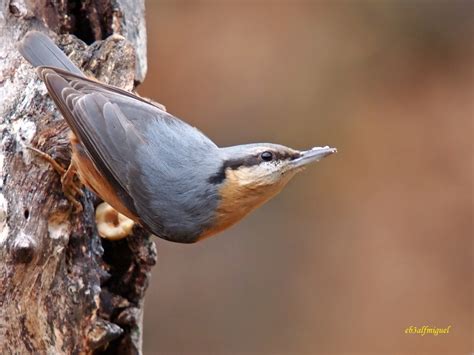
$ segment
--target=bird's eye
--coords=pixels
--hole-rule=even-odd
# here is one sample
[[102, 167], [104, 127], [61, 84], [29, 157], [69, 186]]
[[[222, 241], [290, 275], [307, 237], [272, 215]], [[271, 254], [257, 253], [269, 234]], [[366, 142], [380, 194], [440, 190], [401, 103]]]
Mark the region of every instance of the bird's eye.
[[266, 152], [261, 153], [261, 159], [264, 161], [271, 161], [273, 158], [273, 153], [269, 151], [264, 151]]

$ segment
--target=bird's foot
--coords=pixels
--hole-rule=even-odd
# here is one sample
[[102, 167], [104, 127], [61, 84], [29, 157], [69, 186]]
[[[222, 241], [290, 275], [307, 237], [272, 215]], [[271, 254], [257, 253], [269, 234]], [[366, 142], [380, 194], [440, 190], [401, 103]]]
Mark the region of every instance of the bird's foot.
[[74, 213], [80, 213], [83, 209], [83, 207], [76, 197], [77, 196], [83, 196], [83, 192], [81, 189], [81, 183], [77, 178], [76, 169], [72, 161], [67, 169], [57, 162], [53, 157], [46, 153], [36, 148], [29, 146], [27, 146], [28, 149], [34, 152], [50, 164], [59, 175], [60, 175], [61, 179], [62, 190], [65, 196], [74, 207]]

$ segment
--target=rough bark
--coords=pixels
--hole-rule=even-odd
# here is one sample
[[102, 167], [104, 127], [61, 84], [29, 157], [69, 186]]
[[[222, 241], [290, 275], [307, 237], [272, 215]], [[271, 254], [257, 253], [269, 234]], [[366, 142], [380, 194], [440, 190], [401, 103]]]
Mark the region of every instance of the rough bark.
[[[145, 76], [146, 68], [143, 1], [113, 0], [52, 1], [2, 0], [0, 19], [0, 129], [1, 141], [0, 164], [0, 354], [19, 353], [140, 353], [143, 299], [148, 282], [151, 267], [155, 264], [156, 254], [154, 243], [144, 231], [135, 227], [132, 237], [114, 242], [101, 239], [97, 233], [94, 218], [94, 209], [99, 200], [87, 190], [81, 200], [84, 211], [76, 215], [62, 192], [59, 177], [50, 165], [26, 148], [29, 144], [49, 153], [66, 167], [70, 157], [67, 127], [31, 66], [24, 61], [16, 49], [16, 44], [28, 30], [34, 29], [43, 31], [54, 37], [54, 33], [67, 33], [56, 38], [60, 46], [86, 73], [100, 80], [129, 90]], [[114, 34], [124, 34], [128, 40], [120, 36], [108, 36]]]

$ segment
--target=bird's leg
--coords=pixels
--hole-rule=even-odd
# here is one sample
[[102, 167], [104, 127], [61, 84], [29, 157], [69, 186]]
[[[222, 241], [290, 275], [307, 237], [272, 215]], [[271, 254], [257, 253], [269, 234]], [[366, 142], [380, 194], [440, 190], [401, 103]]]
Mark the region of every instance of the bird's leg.
[[61, 181], [63, 188], [66, 187], [70, 191], [76, 195], [83, 196], [84, 194], [82, 190], [81, 189], [81, 183], [76, 179], [77, 177], [77, 170], [75, 166], [74, 162], [71, 162], [68, 168], [65, 172], [61, 177]]
[[56, 171], [60, 176], [62, 176], [66, 173], [66, 169], [61, 165], [52, 157], [48, 154], [38, 149], [31, 146], [27, 146], [26, 148], [34, 152], [42, 158], [51, 164], [51, 165]]
[[48, 154], [34, 147], [28, 146], [27, 148], [32, 151], [39, 155], [42, 159], [46, 160], [56, 171], [60, 175], [61, 179], [62, 191], [66, 197], [74, 207], [74, 212], [77, 213], [81, 212], [83, 209], [82, 204], [76, 199], [76, 195], [83, 196], [80, 184], [76, 179], [76, 168], [72, 160], [67, 170], [52, 157]]
[[68, 200], [73, 204], [75, 213], [80, 213], [83, 209], [83, 205], [76, 199], [76, 195], [83, 196], [83, 192], [80, 188], [80, 182], [76, 181], [77, 174], [76, 176], [77, 171], [73, 161], [72, 160], [66, 172], [61, 176], [61, 182], [63, 191]]

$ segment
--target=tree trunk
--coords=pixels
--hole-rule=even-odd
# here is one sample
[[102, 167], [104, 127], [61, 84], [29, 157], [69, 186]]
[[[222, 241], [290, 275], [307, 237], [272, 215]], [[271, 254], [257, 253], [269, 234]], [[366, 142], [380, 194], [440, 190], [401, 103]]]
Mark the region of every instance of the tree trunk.
[[89, 75], [101, 81], [130, 90], [143, 79], [146, 71], [146, 45], [143, 0], [104, 0], [60, 1], [0, 0], [0, 126], [1, 142], [0, 165], [0, 354], [46, 353], [50, 354], [73, 353], [141, 353], [143, 297], [148, 284], [151, 267], [155, 264], [156, 253], [154, 244], [146, 232], [136, 227], [131, 237], [118, 241], [103, 240], [97, 234], [94, 210], [99, 200], [87, 190], [81, 200], [84, 210], [76, 214], [62, 192], [59, 176], [51, 166], [26, 147], [33, 146], [51, 155], [65, 167], [70, 157], [67, 127], [32, 67], [18, 53], [16, 46], [26, 32], [33, 29], [45, 32], [54, 38], [54, 33], [64, 33], [55, 39], [62, 49]]

